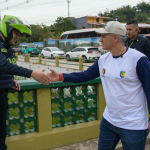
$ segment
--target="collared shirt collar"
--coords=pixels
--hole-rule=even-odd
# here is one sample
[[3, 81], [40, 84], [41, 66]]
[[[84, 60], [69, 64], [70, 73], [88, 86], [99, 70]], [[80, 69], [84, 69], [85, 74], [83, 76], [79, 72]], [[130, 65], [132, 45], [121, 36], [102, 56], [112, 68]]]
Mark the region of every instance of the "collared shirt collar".
[[128, 42], [135, 41], [139, 41], [139, 36], [138, 34], [134, 40], [130, 40], [129, 36], [127, 39]]

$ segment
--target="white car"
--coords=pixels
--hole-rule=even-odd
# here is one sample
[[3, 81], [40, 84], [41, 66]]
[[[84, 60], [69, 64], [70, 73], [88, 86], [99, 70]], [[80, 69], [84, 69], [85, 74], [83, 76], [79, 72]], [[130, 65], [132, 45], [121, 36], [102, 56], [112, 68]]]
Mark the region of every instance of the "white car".
[[[98, 59], [101, 55], [101, 54], [97, 47], [77, 47], [75, 48], [69, 52], [66, 53], [66, 60], [69, 61], [71, 57], [72, 58], [76, 58], [83, 57], [83, 59]], [[85, 63], [87, 60], [84, 60]]]
[[42, 58], [47, 57], [49, 57], [53, 59], [57, 56], [59, 56], [61, 58], [65, 58], [65, 52], [60, 49], [56, 47], [45, 47], [41, 52]]

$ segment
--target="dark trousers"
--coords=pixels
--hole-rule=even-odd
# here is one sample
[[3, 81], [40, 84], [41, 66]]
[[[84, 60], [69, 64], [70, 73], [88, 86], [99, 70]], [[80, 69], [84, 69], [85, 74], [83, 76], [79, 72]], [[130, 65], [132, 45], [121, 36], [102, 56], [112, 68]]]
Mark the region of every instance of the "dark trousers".
[[148, 129], [144, 130], [129, 130], [121, 128], [114, 126], [107, 121], [106, 119], [102, 118], [100, 126], [100, 134], [99, 139], [98, 150], [115, 150], [116, 145], [118, 144], [119, 140], [121, 140], [123, 146], [123, 150], [145, 150], [145, 145], [148, 133], [149, 133]]
[[7, 148], [6, 143], [5, 145], [6, 133], [6, 125], [7, 111], [8, 106], [7, 97], [7, 93], [0, 93], [0, 150], [6, 150]]

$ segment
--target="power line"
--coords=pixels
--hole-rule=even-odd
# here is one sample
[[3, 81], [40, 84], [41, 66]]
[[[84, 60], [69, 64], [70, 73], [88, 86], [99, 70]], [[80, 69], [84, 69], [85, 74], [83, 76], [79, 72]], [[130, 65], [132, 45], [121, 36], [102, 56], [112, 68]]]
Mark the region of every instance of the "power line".
[[[19, 9], [24, 7], [32, 7], [32, 6], [37, 6], [37, 5], [40, 5], [41, 6], [41, 5], [51, 4], [52, 3], [64, 2], [64, 1], [50, 2], [50, 3], [41, 3], [42, 4], [28, 5], [28, 6], [16, 7], [16, 6], [18, 6], [18, 5], [14, 5], [10, 7], [5, 8], [0, 10], [7, 10], [7, 9]], [[21, 3], [19, 5], [24, 4], [24, 3]], [[32, 0], [32, 1], [35, 1], [35, 0]], [[26, 3], [25, 3], [26, 4]], [[14, 8], [15, 7], [15, 8]]]
[[[95, 8], [95, 9], [89, 11], [90, 10], [82, 11], [82, 12], [74, 13], [72, 15], [76, 15], [76, 14], [83, 14], [84, 12], [91, 12], [92, 11], [93, 12], [94, 11], [94, 12], [97, 11], [97, 9], [101, 9], [101, 8], [104, 8], [105, 6], [99, 7], [99, 8]], [[50, 20], [55, 19], [56, 17], [53, 17], [53, 18], [46, 18], [46, 19], [42, 19], [42, 20], [36, 20], [36, 21], [32, 21], [32, 22], [40, 22], [40, 21], [44, 21], [45, 22], [44, 20], [47, 20], [50, 19], [49, 21], [46, 21], [46, 22], [50, 22]], [[111, 8], [111, 7], [115, 7], [113, 5], [115, 5], [116, 6], [116, 4], [120, 4], [120, 3], [116, 3], [112, 5], [112, 4], [111, 5], [107, 5], [106, 7], [108, 8], [108, 7]], [[140, 2], [142, 0], [134, 1], [130, 3], [131, 4], [131, 3], [135, 3], [135, 2], [137, 3]], [[132, 1], [132, 0], [128, 0], [128, 1]], [[122, 3], [126, 3], [127, 1]], [[121, 5], [122, 5], [122, 4]], [[118, 6], [119, 6], [119, 5]], [[110, 6], [110, 7], [109, 6]], [[106, 8], [105, 9], [106, 9]], [[66, 16], [65, 17], [66, 17]], [[52, 21], [51, 22], [52, 22]]]

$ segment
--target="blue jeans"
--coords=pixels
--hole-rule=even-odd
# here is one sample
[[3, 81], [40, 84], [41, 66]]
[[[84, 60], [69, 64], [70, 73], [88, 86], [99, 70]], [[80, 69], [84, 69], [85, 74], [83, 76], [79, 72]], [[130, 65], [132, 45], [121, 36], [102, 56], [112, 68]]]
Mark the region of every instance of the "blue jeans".
[[124, 129], [114, 126], [107, 121], [106, 119], [102, 118], [100, 125], [100, 132], [98, 146], [98, 150], [114, 150], [120, 139], [121, 141], [123, 146], [123, 150], [144, 150], [145, 148], [146, 141], [148, 133], [149, 133], [148, 129], [146, 130], [130, 130]]
[[6, 143], [5, 145], [6, 133], [6, 125], [7, 111], [8, 105], [7, 98], [7, 94], [5, 93], [0, 93], [0, 150], [6, 150], [7, 148]]

